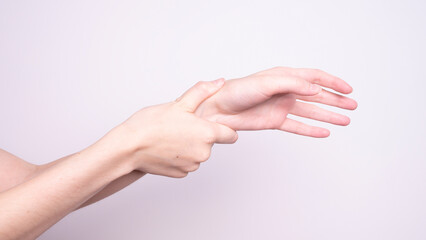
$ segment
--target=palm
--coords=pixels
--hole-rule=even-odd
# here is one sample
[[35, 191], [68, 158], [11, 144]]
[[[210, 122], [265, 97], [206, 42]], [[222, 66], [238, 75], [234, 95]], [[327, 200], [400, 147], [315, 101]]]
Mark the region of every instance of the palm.
[[[224, 87], [217, 93], [208, 99], [197, 109], [198, 115], [214, 121], [223, 124], [236, 130], [249, 130], [278, 129], [299, 134], [317, 137], [323, 137], [327, 134], [328, 130], [307, 125], [288, 118], [287, 115], [291, 114], [340, 125], [347, 125], [350, 119], [345, 116], [322, 109], [314, 105], [298, 101], [298, 99], [308, 101], [322, 103], [347, 109], [356, 109], [356, 102], [349, 98], [323, 90], [318, 94], [308, 94], [301, 84], [304, 80], [299, 79], [305, 77], [307, 70], [284, 68], [274, 68], [269, 70], [264, 71], [242, 78], [227, 81]], [[325, 75], [335, 81], [334, 82], [329, 79], [325, 81], [311, 81], [334, 89], [341, 92], [350, 92], [346, 83], [339, 79], [330, 75]]]
[[[279, 127], [283, 122], [285, 120], [286, 116], [296, 101], [295, 95], [289, 94], [282, 94], [273, 96], [269, 96], [258, 89], [251, 87], [253, 85], [252, 81], [256, 79], [245, 78], [241, 79], [234, 79], [226, 82], [226, 84], [218, 93], [206, 101], [221, 103], [217, 105], [217, 111], [215, 115], [215, 121], [225, 125], [236, 130], [254, 130], [271, 129]], [[246, 91], [241, 91], [242, 88]]]

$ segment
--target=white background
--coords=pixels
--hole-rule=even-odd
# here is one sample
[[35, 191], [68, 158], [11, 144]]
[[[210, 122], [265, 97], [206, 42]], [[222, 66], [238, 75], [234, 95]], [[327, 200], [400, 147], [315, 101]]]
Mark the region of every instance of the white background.
[[239, 140], [235, 145], [215, 145], [211, 159], [196, 172], [183, 179], [173, 179], [157, 176], [147, 176], [120, 192], [100, 202], [71, 214], [45, 233], [40, 239], [215, 239], [426, 239], [426, 144], [425, 81], [426, 5], [421, 0], [401, 1], [224, 1], [55, 1], [0, 1], [0, 147], [36, 164], [45, 163], [83, 149], [142, 107], [173, 100], [197, 81], [240, 77], [275, 66], [310, 67], [319, 68], [341, 77], [355, 87], [352, 96], [360, 105], [355, 112], [337, 111], [349, 115], [353, 121], [347, 128], [316, 123], [330, 128], [332, 135], [326, 139], [312, 139], [277, 131], [241, 132]]

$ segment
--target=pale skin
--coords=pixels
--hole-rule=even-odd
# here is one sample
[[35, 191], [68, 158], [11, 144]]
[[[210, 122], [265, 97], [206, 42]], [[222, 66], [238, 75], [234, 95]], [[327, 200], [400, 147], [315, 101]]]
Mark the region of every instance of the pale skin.
[[[225, 81], [221, 79], [210, 82], [199, 82], [174, 101], [141, 109], [89, 147], [78, 152], [44, 165], [34, 165], [0, 149], [0, 239], [34, 239], [69, 213], [106, 197], [120, 190], [148, 173], [178, 178], [184, 177], [190, 172], [197, 170], [202, 162], [209, 158], [214, 143], [231, 144], [238, 140], [237, 130], [252, 130], [275, 129], [307, 136], [321, 138], [329, 136], [329, 130], [305, 124], [289, 118], [288, 114], [344, 126], [349, 124], [350, 120], [347, 116], [323, 109], [308, 102], [314, 102], [350, 110], [356, 109], [358, 103], [342, 94], [351, 94], [353, 88], [341, 79], [319, 70], [294, 68], [276, 67], [241, 78]], [[340, 94], [330, 92], [322, 88], [332, 89]]]

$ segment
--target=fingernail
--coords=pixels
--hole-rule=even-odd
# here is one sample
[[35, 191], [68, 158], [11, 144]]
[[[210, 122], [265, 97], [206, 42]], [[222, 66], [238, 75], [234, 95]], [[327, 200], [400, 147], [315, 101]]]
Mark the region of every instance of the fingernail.
[[224, 78], [220, 78], [220, 79], [215, 80], [212, 82], [219, 86], [221, 86], [224, 82]]

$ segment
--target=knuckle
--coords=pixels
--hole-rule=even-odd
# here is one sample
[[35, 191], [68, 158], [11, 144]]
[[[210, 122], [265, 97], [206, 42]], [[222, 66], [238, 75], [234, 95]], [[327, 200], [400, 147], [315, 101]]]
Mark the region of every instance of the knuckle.
[[201, 166], [200, 165], [199, 163], [194, 163], [196, 164], [192, 164], [191, 166], [186, 167], [186, 170], [184, 171], [189, 172], [193, 172], [197, 170], [199, 170], [197, 169]]
[[207, 161], [210, 157], [211, 153], [210, 149], [209, 151], [204, 151], [199, 154], [197, 158], [198, 163], [199, 162], [203, 162]]
[[205, 134], [204, 139], [207, 143], [214, 143], [216, 138], [216, 136], [214, 130], [210, 129], [208, 130], [207, 130]]
[[294, 89], [304, 89], [308, 87], [309, 85], [310, 84], [306, 81], [302, 79], [296, 77], [292, 77], [294, 78], [290, 78], [293, 80], [289, 83]]
[[316, 97], [318, 101], [322, 101], [326, 99], [325, 93], [324, 90], [321, 90], [316, 96]]
[[200, 91], [208, 93], [209, 92], [209, 88], [208, 84], [209, 86], [208, 82], [204, 81], [199, 81], [198, 83], [197, 81], [196, 88]]
[[311, 69], [310, 68], [310, 72], [315, 75], [318, 75], [323, 73], [323, 71], [319, 69], [315, 68]]

